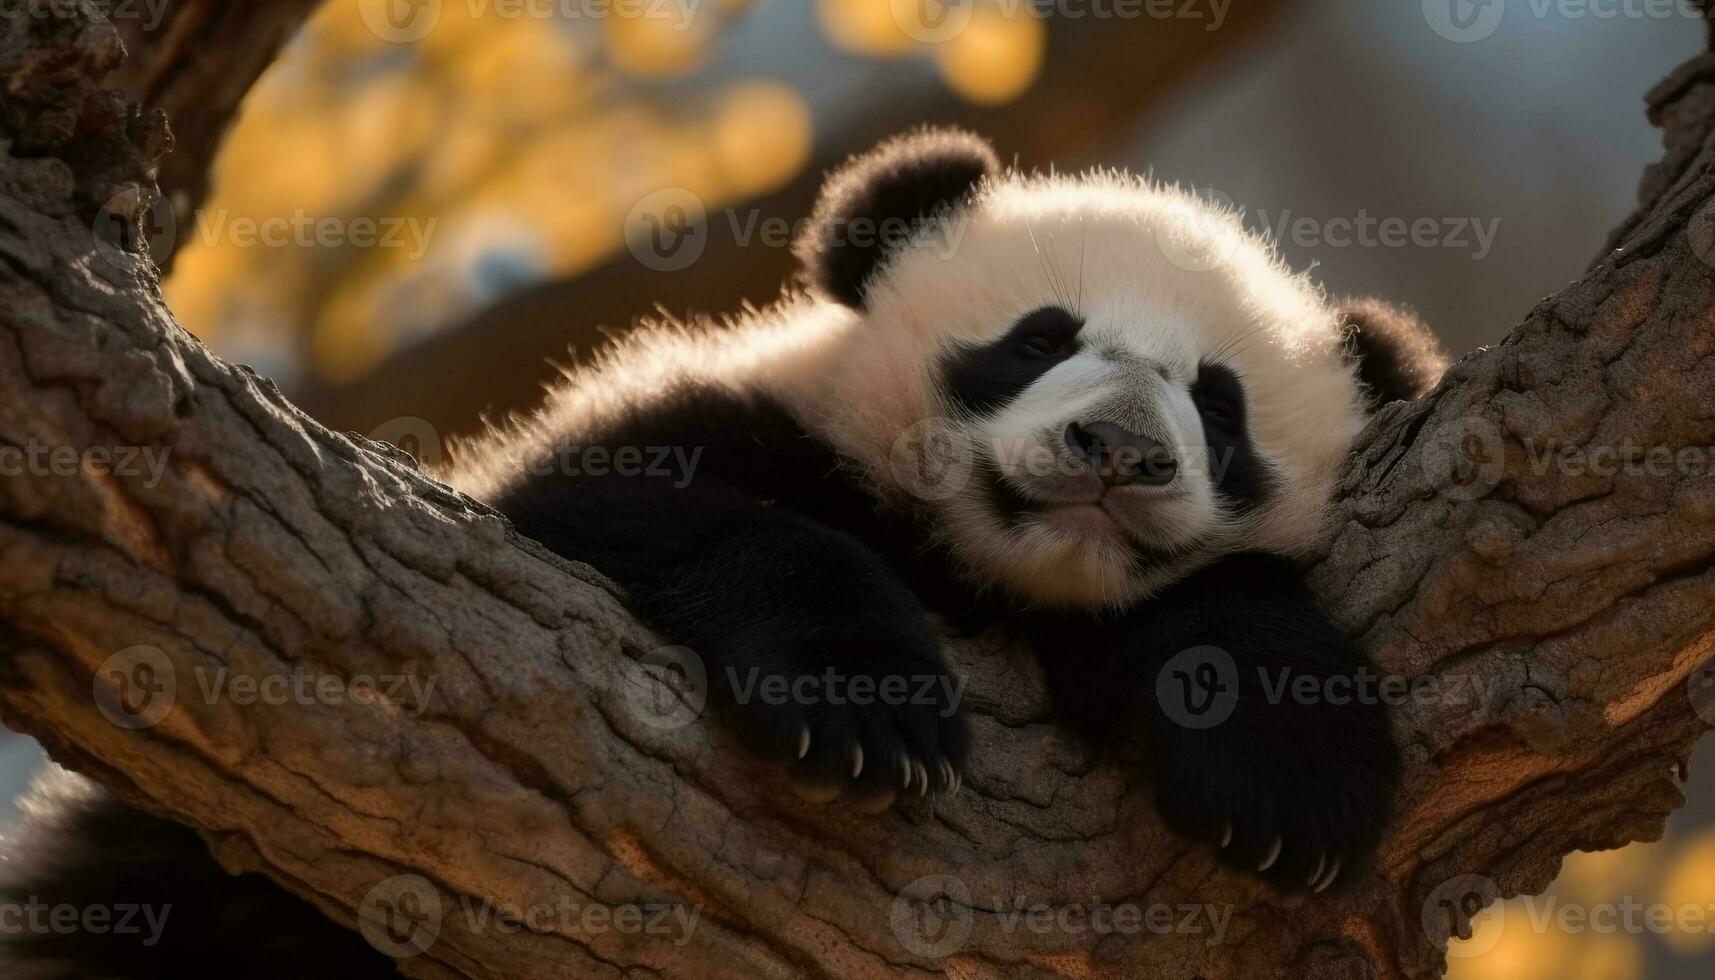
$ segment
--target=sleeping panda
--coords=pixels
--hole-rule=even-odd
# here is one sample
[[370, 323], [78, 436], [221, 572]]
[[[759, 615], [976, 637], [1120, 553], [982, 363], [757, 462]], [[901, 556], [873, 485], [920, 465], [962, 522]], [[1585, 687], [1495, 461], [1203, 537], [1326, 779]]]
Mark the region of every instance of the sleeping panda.
[[[1335, 481], [1368, 414], [1384, 402], [1418, 396], [1445, 365], [1434, 338], [1413, 318], [1374, 301], [1341, 310], [1230, 215], [1187, 194], [1114, 171], [1047, 177], [1002, 169], [989, 145], [968, 133], [928, 129], [886, 142], [832, 174], [797, 248], [807, 285], [726, 325], [642, 327], [553, 393], [542, 411], [462, 446], [448, 482], [498, 508], [525, 534], [616, 579], [641, 619], [702, 658], [720, 714], [752, 752], [783, 767], [807, 796], [875, 810], [900, 796], [955, 793], [971, 751], [958, 692], [931, 616], [978, 625], [1003, 615], [1031, 641], [1065, 723], [1099, 746], [1135, 751], [1168, 825], [1219, 850], [1221, 860], [1289, 891], [1324, 891], [1371, 855], [1387, 820], [1399, 764], [1384, 707], [1358, 699], [1298, 700], [1268, 685], [1284, 671], [1324, 682], [1374, 668], [1313, 601], [1294, 562], [1324, 534]], [[224, 876], [191, 832], [131, 811], [87, 785], [73, 784], [12, 837], [0, 887], [9, 898], [159, 893], [156, 875], [171, 876], [176, 912], [158, 945], [47, 936], [4, 937], [15, 957], [42, 976], [298, 976], [317, 968], [306, 957], [334, 956], [339, 976], [392, 976], [391, 963], [260, 878]], [[754, 698], [770, 677], [913, 693], [896, 698]], [[268, 920], [269, 947], [234, 922]]]

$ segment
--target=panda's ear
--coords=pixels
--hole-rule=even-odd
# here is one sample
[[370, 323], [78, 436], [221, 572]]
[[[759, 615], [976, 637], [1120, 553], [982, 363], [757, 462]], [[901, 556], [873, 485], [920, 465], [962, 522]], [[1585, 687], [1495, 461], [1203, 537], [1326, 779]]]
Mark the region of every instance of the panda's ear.
[[999, 170], [999, 162], [990, 144], [972, 133], [948, 129], [922, 129], [885, 141], [866, 153], [855, 156], [828, 176], [808, 226], [793, 247], [813, 282], [826, 295], [854, 309], [863, 309], [874, 273], [927, 222], [952, 213], [968, 201], [984, 178]]
[[1438, 382], [1449, 363], [1445, 350], [1432, 330], [1410, 311], [1374, 298], [1344, 300], [1339, 306], [1340, 327], [1346, 356], [1355, 363], [1359, 380], [1366, 389], [1367, 410], [1373, 411], [1392, 401], [1414, 399], [1425, 393]]

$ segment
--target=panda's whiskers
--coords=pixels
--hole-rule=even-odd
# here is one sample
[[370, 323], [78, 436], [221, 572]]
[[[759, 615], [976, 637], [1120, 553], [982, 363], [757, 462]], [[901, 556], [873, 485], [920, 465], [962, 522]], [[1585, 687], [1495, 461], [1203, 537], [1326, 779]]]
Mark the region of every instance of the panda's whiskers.
[[[1025, 226], [1033, 251], [1038, 259], [1050, 290], [1062, 306], [1070, 306], [1070, 302], [1049, 258], [1042, 250], [1034, 233], [1034, 229], [1027, 217], [1025, 221]], [[1052, 247], [1052, 236], [1049, 243]]]

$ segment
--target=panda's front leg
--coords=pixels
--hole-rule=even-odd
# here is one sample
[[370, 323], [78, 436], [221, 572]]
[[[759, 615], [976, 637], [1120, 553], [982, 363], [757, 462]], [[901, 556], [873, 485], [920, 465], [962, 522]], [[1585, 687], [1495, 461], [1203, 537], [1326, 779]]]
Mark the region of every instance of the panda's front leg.
[[501, 507], [520, 529], [565, 556], [590, 563], [626, 587], [635, 613], [669, 640], [694, 652], [706, 673], [711, 704], [751, 751], [783, 765], [807, 798], [842, 797], [866, 808], [883, 807], [901, 792], [922, 796], [957, 788], [968, 755], [962, 681], [948, 668], [936, 633], [914, 595], [880, 556], [849, 534], [782, 508], [759, 505], [750, 494], [708, 478], [681, 489], [655, 481], [612, 478], [584, 483], [573, 493], [521, 495]]
[[1146, 756], [1158, 810], [1172, 829], [1216, 846], [1225, 864], [1262, 875], [1282, 889], [1320, 891], [1353, 874], [1371, 857], [1390, 815], [1400, 765], [1378, 676], [1361, 650], [1317, 609], [1293, 564], [1277, 556], [1245, 554], [1221, 559], [1146, 602], [1115, 616], [1038, 616], [1029, 626], [1061, 713], [1071, 725], [1099, 744], [1136, 743]]

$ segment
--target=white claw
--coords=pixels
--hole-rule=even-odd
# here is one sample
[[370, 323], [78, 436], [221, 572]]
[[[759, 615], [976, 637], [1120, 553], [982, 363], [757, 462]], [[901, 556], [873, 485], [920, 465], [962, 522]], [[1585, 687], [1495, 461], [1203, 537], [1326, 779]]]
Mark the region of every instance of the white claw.
[[1318, 857], [1318, 863], [1307, 879], [1306, 887], [1313, 887], [1323, 875], [1326, 866], [1327, 856], [1325, 852]]
[[1233, 833], [1233, 828], [1231, 822], [1229, 821], [1224, 824], [1223, 832], [1219, 846], [1223, 849], [1231, 844]]
[[806, 757], [810, 747], [811, 741], [811, 733], [808, 726], [804, 726], [801, 731], [799, 736], [797, 758], [802, 759]]
[[953, 784], [949, 795], [957, 795], [962, 787], [962, 774], [955, 769], [953, 776]]
[[1340, 873], [1342, 860], [1340, 857], [1336, 856], [1332, 867], [1328, 872], [1327, 877], [1314, 887], [1313, 894], [1319, 894], [1332, 885]]
[[943, 792], [951, 792], [954, 782], [954, 772], [951, 763], [942, 759], [939, 763], [939, 767]]
[[853, 766], [851, 775], [854, 779], [858, 778], [862, 771], [864, 764], [864, 753], [861, 745], [854, 744], [853, 749]]
[[916, 776], [919, 786], [919, 793], [920, 797], [926, 797], [929, 789], [929, 779], [926, 767], [922, 762], [915, 763]]
[[1281, 853], [1283, 846], [1283, 839], [1281, 835], [1277, 834], [1269, 852], [1257, 868], [1258, 873], [1266, 871], [1275, 864]]
[[903, 773], [902, 784], [902, 788], [908, 789], [911, 784], [913, 773], [912, 763], [908, 757], [900, 757], [900, 767]]

